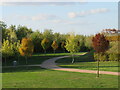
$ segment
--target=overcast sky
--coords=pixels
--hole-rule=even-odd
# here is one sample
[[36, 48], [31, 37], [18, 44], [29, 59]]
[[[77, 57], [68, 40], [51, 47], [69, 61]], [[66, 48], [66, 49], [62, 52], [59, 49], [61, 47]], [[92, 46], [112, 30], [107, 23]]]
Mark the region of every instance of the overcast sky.
[[61, 3], [55, 2], [57, 3], [52, 3], [46, 2], [48, 3], [41, 3], [35, 2], [33, 3], [5, 3], [4, 6], [0, 6], [0, 12], [2, 9], [2, 13], [0, 17], [2, 17], [2, 19], [8, 26], [12, 24], [15, 25], [24, 25], [35, 30], [37, 29], [41, 31], [42, 33], [44, 30], [45, 29], [52, 29], [54, 33], [55, 32], [65, 33], [70, 32], [74, 32], [77, 34], [81, 34], [88, 35], [95, 34], [99, 32], [104, 29], [113, 28], [118, 28], [118, 3], [116, 2], [95, 2], [79, 3], [75, 3], [65, 2]]

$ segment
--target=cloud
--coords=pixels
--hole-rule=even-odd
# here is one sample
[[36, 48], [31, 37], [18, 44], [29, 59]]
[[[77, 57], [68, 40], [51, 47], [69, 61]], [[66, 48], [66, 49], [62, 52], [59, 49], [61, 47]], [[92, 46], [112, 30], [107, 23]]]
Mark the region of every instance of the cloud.
[[84, 21], [74, 21], [76, 20], [72, 21], [74, 20], [68, 20], [59, 19], [55, 20], [51, 20], [52, 23], [62, 24], [67, 25], [87, 25], [94, 24], [92, 22]]
[[74, 18], [78, 15], [74, 12], [70, 12], [69, 14], [68, 12], [68, 16], [71, 18]]
[[46, 14], [40, 14], [32, 17], [30, 18], [34, 21], [44, 20], [57, 18], [56, 17], [58, 16]]
[[32, 15], [34, 16], [23, 15], [15, 14], [9, 15], [9, 19], [10, 18], [15, 20], [18, 19], [26, 21], [30, 21], [30, 20], [34, 21], [47, 20], [52, 20], [60, 17], [58, 17], [58, 16], [50, 14], [45, 14], [41, 13], [43, 14]]
[[93, 9], [86, 11], [82, 11], [78, 13], [79, 12], [72, 12], [68, 13], [68, 17], [73, 18], [85, 16], [99, 13], [104, 13], [110, 11], [106, 8], [100, 8], [98, 9]]

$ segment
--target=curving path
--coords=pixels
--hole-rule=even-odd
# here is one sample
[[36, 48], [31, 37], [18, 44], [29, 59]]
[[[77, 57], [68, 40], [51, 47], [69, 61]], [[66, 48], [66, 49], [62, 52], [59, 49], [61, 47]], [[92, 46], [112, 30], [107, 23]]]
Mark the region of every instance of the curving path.
[[[85, 70], [79, 69], [67, 68], [63, 68], [56, 65], [55, 61], [62, 58], [69, 57], [71, 56], [59, 56], [61, 57], [57, 57], [50, 59], [47, 60], [42, 63], [41, 66], [43, 68], [55, 70], [66, 71], [76, 72], [87, 73], [97, 73], [97, 71], [95, 70]], [[105, 74], [116, 75], [120, 75], [120, 71], [119, 73], [117, 72], [101, 71], [100, 70], [100, 74]]]

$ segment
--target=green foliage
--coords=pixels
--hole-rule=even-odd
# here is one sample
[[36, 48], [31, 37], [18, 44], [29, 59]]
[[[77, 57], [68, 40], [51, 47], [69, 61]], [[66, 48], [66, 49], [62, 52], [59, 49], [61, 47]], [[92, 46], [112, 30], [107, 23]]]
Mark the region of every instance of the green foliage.
[[50, 42], [52, 42], [53, 38], [53, 34], [52, 30], [45, 29], [43, 33], [43, 38], [49, 39]]
[[80, 47], [78, 45], [78, 40], [77, 40], [75, 35], [73, 34], [72, 34], [67, 38], [65, 47], [67, 51], [71, 52], [69, 53], [74, 53], [79, 51]]
[[11, 43], [12, 41], [12, 43], [17, 41], [17, 36], [15, 31], [11, 29], [8, 29], [6, 33], [7, 33], [7, 38]]
[[104, 53], [94, 53], [94, 59], [100, 61], [107, 61], [108, 59], [108, 55], [106, 53], [102, 54]]
[[37, 53], [41, 51], [42, 51], [42, 46], [40, 44], [43, 38], [42, 34], [38, 31], [34, 31], [36, 32], [31, 33], [29, 37], [30, 38], [32, 39], [34, 46], [34, 52], [36, 53], [37, 51]]
[[2, 56], [5, 58], [9, 57], [14, 55], [14, 48], [13, 50], [14, 46], [13, 44], [8, 41], [10, 40], [4, 40], [3, 42], [1, 52], [2, 50]]
[[94, 36], [87, 36], [86, 38], [85, 36], [85, 40], [84, 43], [85, 41], [85, 46], [90, 50], [92, 50], [92, 37]]
[[13, 44], [14, 54], [15, 56], [19, 56], [20, 55], [19, 51], [20, 45], [20, 41], [15, 42]]
[[120, 54], [111, 53], [110, 55], [109, 53], [109, 60], [112, 61], [119, 61]]
[[110, 42], [110, 47], [107, 52], [107, 53], [111, 54], [110, 53], [120, 54], [120, 45], [119, 47], [120, 41], [113, 41], [115, 42]]
[[47, 52], [45, 51], [49, 48], [50, 44], [49, 40], [46, 38], [45, 38], [41, 41], [41, 45], [45, 53]]
[[66, 41], [66, 45], [65, 46], [66, 50], [72, 54], [72, 59], [73, 57], [72, 64], [74, 61], [74, 53], [79, 51], [80, 49], [79, 45], [78, 44], [78, 40], [77, 40], [75, 35], [72, 33], [71, 32], [70, 37], [69, 35]]
[[0, 21], [0, 34], [2, 34], [2, 38], [1, 36], [2, 39], [2, 43], [5, 38], [6, 40], [6, 31], [7, 25], [2, 21]]
[[25, 26], [21, 26], [19, 25], [16, 31], [16, 33], [19, 41], [20, 40], [21, 42], [22, 38], [26, 37], [33, 32], [32, 29], [29, 29]]

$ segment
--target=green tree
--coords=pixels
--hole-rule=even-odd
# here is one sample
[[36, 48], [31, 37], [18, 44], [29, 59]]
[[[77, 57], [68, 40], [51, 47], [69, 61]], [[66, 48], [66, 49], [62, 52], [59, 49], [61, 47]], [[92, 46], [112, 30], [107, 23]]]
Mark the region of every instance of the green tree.
[[45, 54], [46, 52], [46, 51], [49, 47], [50, 43], [48, 39], [46, 38], [45, 38], [41, 41], [41, 45], [44, 51]]
[[5, 64], [6, 66], [6, 62], [7, 58], [14, 55], [14, 49], [12, 48], [14, 48], [13, 44], [8, 41], [10, 40], [3, 40], [2, 49], [1, 48], [2, 53], [2, 57], [5, 58]]
[[58, 45], [56, 41], [53, 41], [52, 45], [50, 46], [53, 48], [54, 54], [55, 52], [58, 47]]
[[50, 41], [51, 43], [53, 39], [53, 34], [52, 30], [46, 29], [45, 29], [43, 33], [43, 38], [49, 39]]
[[21, 44], [21, 48], [20, 46], [19, 51], [21, 55], [21, 56], [25, 56], [26, 60], [26, 64], [28, 64], [27, 59], [30, 55], [31, 57], [34, 50], [34, 46], [32, 40], [29, 38], [23, 38]]
[[19, 64], [19, 58], [20, 54], [19, 51], [20, 45], [20, 41], [16, 41], [18, 42], [14, 42], [13, 44], [14, 56], [17, 57], [18, 61]]
[[85, 39], [85, 46], [90, 50], [92, 50], [93, 49], [92, 44], [92, 37], [94, 36], [86, 36]]
[[34, 52], [38, 52], [37, 53], [41, 51], [42, 51], [42, 46], [40, 44], [43, 38], [43, 35], [38, 31], [34, 31], [36, 32], [31, 33], [29, 37], [30, 38], [32, 39], [34, 46]]
[[33, 32], [32, 29], [29, 29], [25, 26], [20, 26], [20, 24], [17, 28], [16, 33], [19, 41], [20, 40], [21, 42], [22, 38], [29, 36], [29, 34], [31, 34]]
[[78, 40], [77, 40], [75, 35], [72, 33], [71, 32], [70, 36], [68, 36], [67, 40], [66, 38], [66, 43], [65, 47], [67, 51], [71, 53], [72, 57], [72, 64], [74, 61], [74, 53], [79, 51], [80, 49], [79, 45], [78, 44]]
[[0, 35], [2, 35], [1, 39], [2, 37], [2, 43], [5, 38], [6, 40], [6, 31], [7, 25], [2, 21], [0, 21]]
[[17, 42], [17, 36], [15, 31], [10, 28], [8, 30], [7, 28], [6, 34], [7, 32], [7, 37], [6, 37], [9, 41], [13, 43], [16, 42]]

